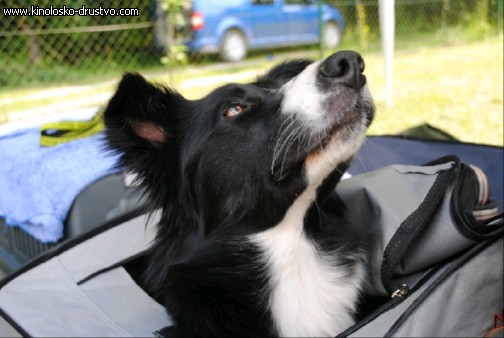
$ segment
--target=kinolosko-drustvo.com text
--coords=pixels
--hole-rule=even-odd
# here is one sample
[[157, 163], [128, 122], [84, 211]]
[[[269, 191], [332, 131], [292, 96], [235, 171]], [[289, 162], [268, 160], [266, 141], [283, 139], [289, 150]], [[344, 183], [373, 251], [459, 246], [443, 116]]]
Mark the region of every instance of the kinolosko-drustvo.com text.
[[53, 7], [52, 5], [48, 7], [40, 7], [32, 4], [30, 8], [4, 8], [2, 9], [4, 16], [76, 16], [74, 15], [83, 16], [139, 16], [139, 9], [135, 8], [110, 8], [98, 7], [94, 8], [83, 5], [79, 8], [74, 8], [65, 6], [61, 7]]

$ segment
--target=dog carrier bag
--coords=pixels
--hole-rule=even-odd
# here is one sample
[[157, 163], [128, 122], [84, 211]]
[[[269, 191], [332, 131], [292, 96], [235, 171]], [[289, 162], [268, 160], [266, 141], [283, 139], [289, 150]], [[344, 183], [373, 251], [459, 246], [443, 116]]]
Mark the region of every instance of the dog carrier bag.
[[[462, 162], [455, 156], [446, 156], [423, 165], [389, 165], [343, 180], [336, 189], [346, 204], [350, 218], [369, 247], [370, 271], [357, 323], [339, 336], [396, 336], [469, 336], [473, 337], [494, 336], [498, 333], [503, 307], [503, 217], [488, 192], [502, 188], [488, 185], [493, 182], [478, 168]], [[144, 255], [154, 237], [154, 227], [159, 214], [126, 217], [63, 243], [32, 261], [0, 283], [0, 336], [143, 336], [155, 336], [173, 324], [165, 309], [137, 284], [127, 268], [128, 263]], [[492, 155], [502, 157], [502, 148], [491, 148]]]

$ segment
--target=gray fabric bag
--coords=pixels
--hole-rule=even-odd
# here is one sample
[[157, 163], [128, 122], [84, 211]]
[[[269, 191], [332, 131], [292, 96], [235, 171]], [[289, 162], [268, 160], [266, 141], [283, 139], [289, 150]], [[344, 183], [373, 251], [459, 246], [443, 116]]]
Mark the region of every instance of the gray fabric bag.
[[435, 337], [439, 336], [482, 337], [497, 324], [494, 318], [502, 318], [504, 306], [503, 295], [503, 215], [499, 214], [495, 204], [489, 197], [488, 183], [484, 174], [477, 168], [460, 163], [457, 157], [448, 156], [422, 166], [393, 165], [341, 182], [337, 190], [347, 206], [350, 217], [368, 245], [371, 270], [367, 294], [380, 300], [380, 306], [374, 308], [355, 325], [339, 335], [343, 337]]
[[[456, 157], [446, 157], [423, 166], [390, 166], [342, 181], [336, 189], [347, 205], [350, 217], [369, 246], [371, 268], [362, 315], [354, 326], [343, 332], [340, 336], [483, 336], [494, 324], [494, 316], [503, 309], [503, 219], [488, 196], [488, 185], [479, 169], [460, 163]], [[124, 267], [125, 263], [145, 253], [153, 238], [154, 225], [159, 215], [126, 217], [121, 221], [101, 227], [90, 233], [65, 243], [40, 257], [0, 283], [0, 335], [116, 337], [121, 336], [152, 336], [173, 323], [164, 308], [139, 287]]]

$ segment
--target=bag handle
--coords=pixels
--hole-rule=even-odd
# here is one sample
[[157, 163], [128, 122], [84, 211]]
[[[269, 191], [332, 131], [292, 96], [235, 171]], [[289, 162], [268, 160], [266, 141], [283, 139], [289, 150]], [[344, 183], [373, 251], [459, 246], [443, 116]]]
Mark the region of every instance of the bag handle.
[[[410, 246], [418, 244], [418, 236], [424, 233], [429, 226], [435, 226], [434, 216], [439, 213], [444, 198], [449, 197], [449, 207], [452, 224], [466, 239], [475, 243], [479, 241], [495, 238], [504, 232], [503, 221], [503, 215], [498, 215], [497, 207], [493, 201], [489, 199], [489, 191], [486, 175], [479, 169], [463, 163], [455, 156], [447, 156], [423, 165], [430, 166], [442, 163], [451, 163], [451, 167], [441, 170], [419, 206], [402, 222], [386, 246], [383, 255], [382, 262], [380, 266], [380, 277], [383, 287], [392, 297], [403, 296], [408, 293], [410, 286], [403, 284], [394, 276], [399, 264], [403, 264], [403, 260], [409, 253]], [[416, 276], [414, 280], [418, 281], [422, 277]], [[424, 275], [429, 272], [427, 270], [420, 274]]]
[[392, 285], [393, 272], [415, 239], [421, 232], [429, 222], [431, 218], [435, 213], [436, 208], [438, 207], [455, 175], [456, 170], [460, 163], [458, 158], [453, 156], [440, 158], [437, 162], [444, 163], [452, 161], [453, 165], [449, 168], [439, 173], [420, 206], [403, 221], [387, 245], [383, 254], [383, 259], [380, 268], [380, 275], [383, 285], [388, 293], [392, 295], [397, 293], [401, 294], [407, 291], [403, 285]]
[[504, 232], [503, 221], [503, 213], [499, 214], [497, 206], [489, 197], [489, 191], [488, 182], [486, 176], [479, 168], [461, 163], [459, 177], [454, 183], [454, 192], [450, 204], [450, 209], [453, 220], [459, 231], [466, 237], [476, 241], [480, 241], [494, 238]]

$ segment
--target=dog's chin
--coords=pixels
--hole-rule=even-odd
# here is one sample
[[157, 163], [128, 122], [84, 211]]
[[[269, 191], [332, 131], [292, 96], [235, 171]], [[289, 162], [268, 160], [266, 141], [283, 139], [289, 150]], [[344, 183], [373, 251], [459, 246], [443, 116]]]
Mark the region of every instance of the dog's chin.
[[367, 123], [359, 121], [352, 123], [339, 125], [337, 128], [333, 128], [331, 132], [325, 141], [313, 146], [313, 148], [304, 161], [304, 168], [307, 180], [309, 184], [319, 185], [341, 165], [349, 161], [356, 153], [364, 141], [365, 137], [365, 132], [367, 128]]
[[304, 162], [304, 166], [308, 182], [318, 184], [333, 172], [341, 164], [349, 161], [358, 151], [365, 139], [365, 133], [372, 121], [374, 116], [374, 106], [372, 99], [368, 99], [366, 95], [367, 88], [363, 88], [357, 102], [349, 109], [345, 111], [328, 114], [330, 120], [326, 129], [320, 133], [319, 137], [310, 137], [315, 140], [309, 148], [308, 153]]

